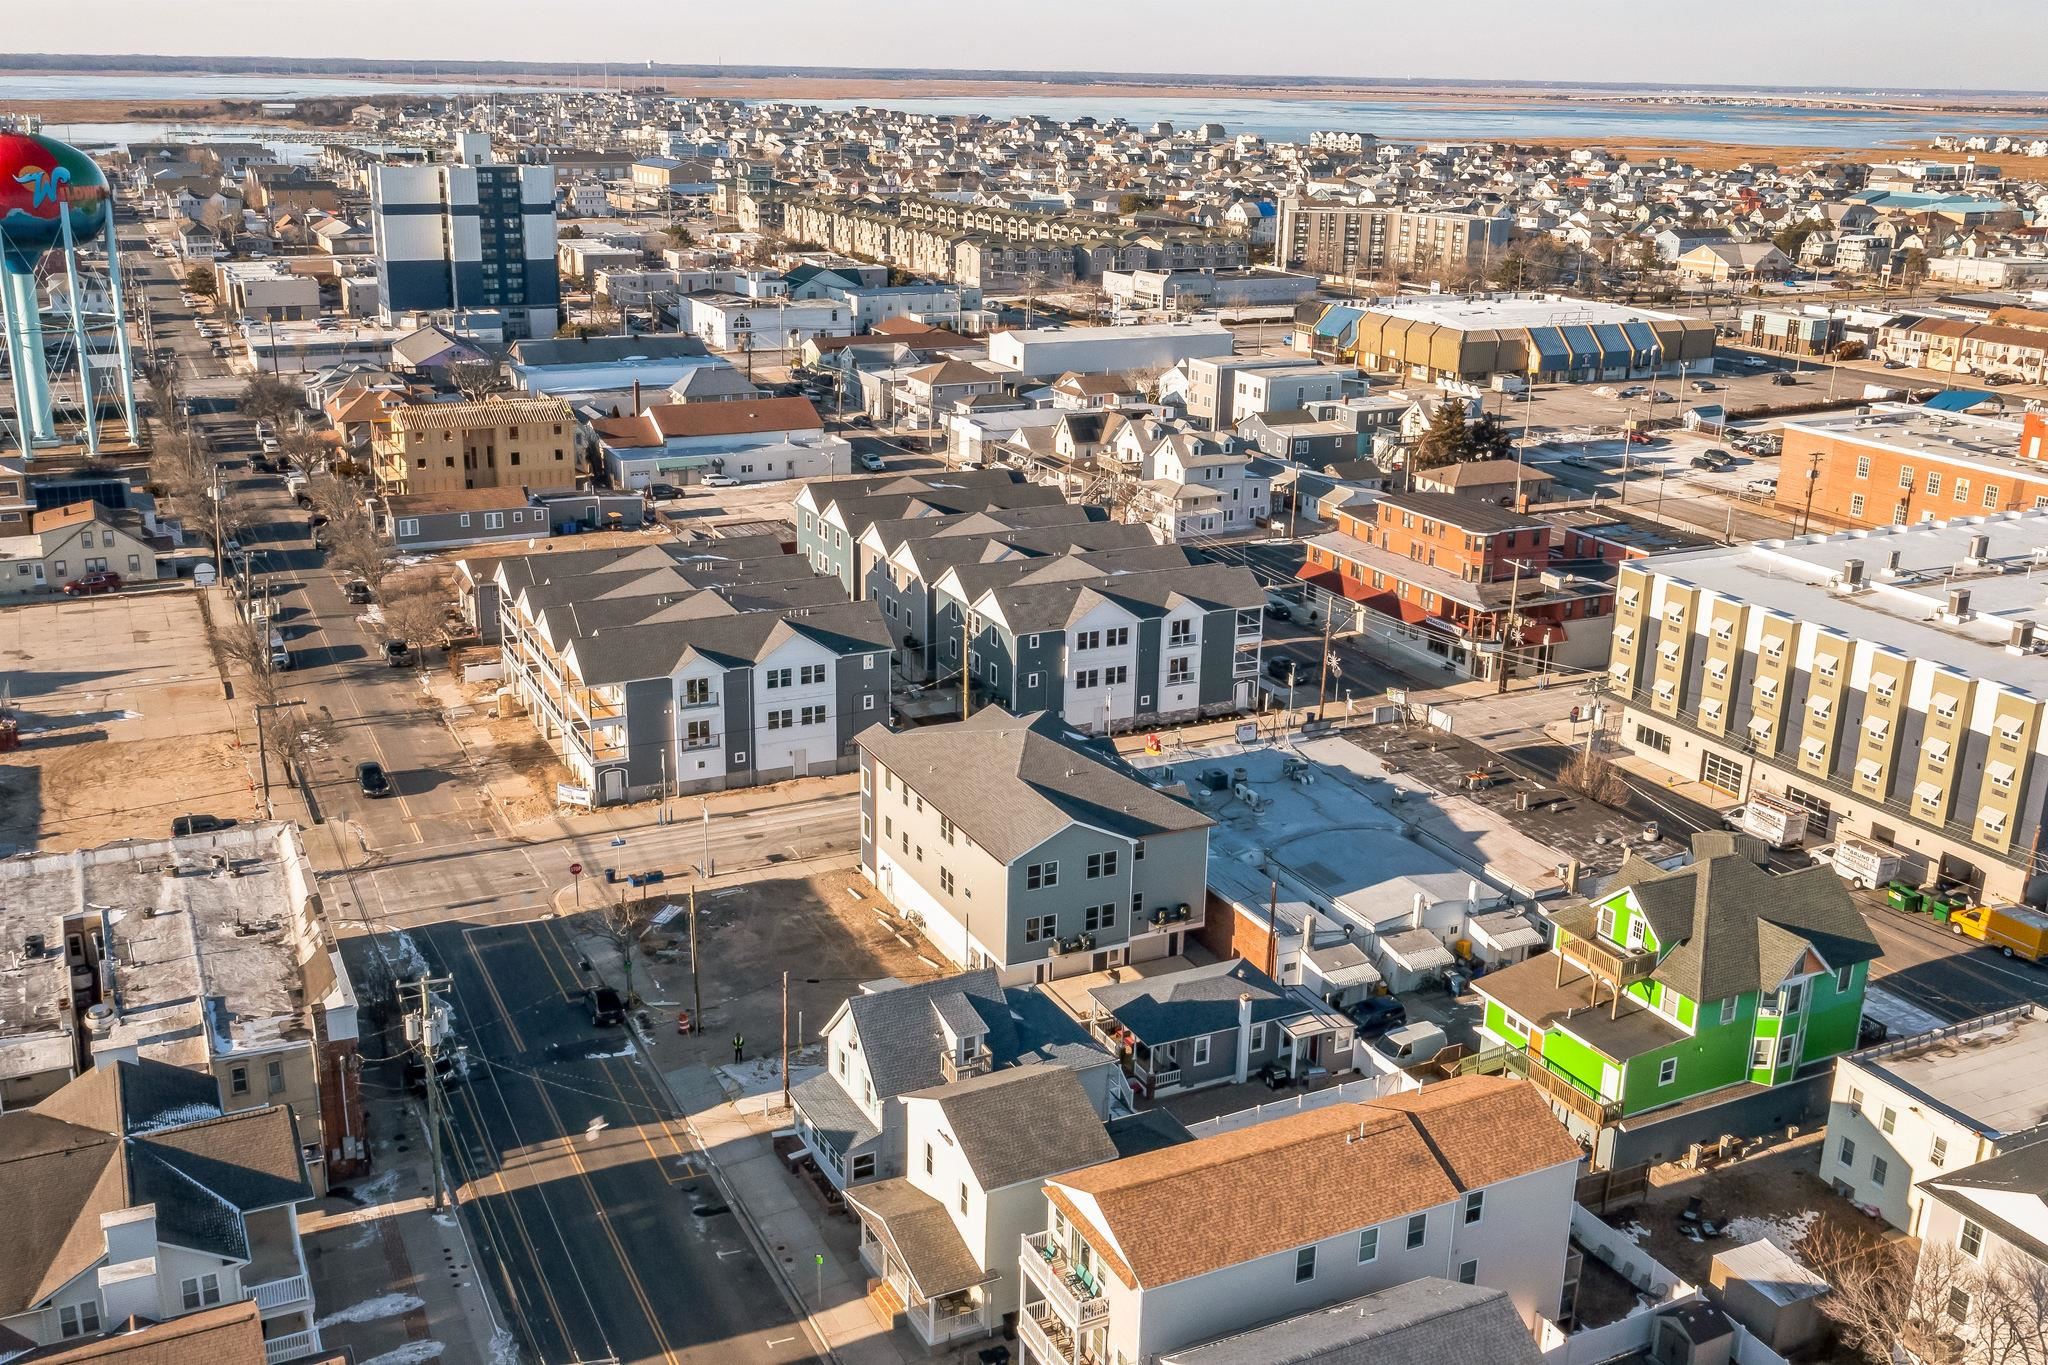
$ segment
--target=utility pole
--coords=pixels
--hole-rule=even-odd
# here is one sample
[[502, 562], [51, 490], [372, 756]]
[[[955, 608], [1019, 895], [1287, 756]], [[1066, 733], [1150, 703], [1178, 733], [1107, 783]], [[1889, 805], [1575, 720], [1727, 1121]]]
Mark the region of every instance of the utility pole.
[[970, 660], [972, 636], [970, 612], [964, 600], [962, 606], [961, 675], [961, 720], [966, 721], [971, 713], [971, 688], [972, 678]]
[[785, 1112], [791, 1108], [789, 1073], [789, 1049], [790, 1045], [789, 1026], [789, 973], [786, 968], [783, 973], [782, 989], [781, 1026], [782, 1031], [781, 1058], [782, 1102]]
[[417, 991], [417, 1011], [407, 1016], [407, 1037], [420, 1048], [423, 1054], [433, 1181], [433, 1208], [437, 1213], [444, 1208], [442, 1141], [442, 1094], [437, 1067], [439, 1043], [433, 993], [436, 988], [450, 987], [453, 983], [449, 977], [428, 977], [412, 983], [400, 983], [401, 1003], [405, 992]]
[[1317, 712], [1317, 718], [1320, 719], [1327, 700], [1327, 683], [1331, 664], [1332, 632], [1334, 621], [1334, 611], [1326, 610], [1323, 636]]
[[267, 738], [264, 726], [264, 712], [305, 705], [302, 700], [286, 700], [270, 703], [258, 703], [253, 708], [258, 729], [259, 757], [263, 799], [266, 817], [274, 817], [271, 801], [271, 787], [267, 761]]
[[1501, 641], [1502, 649], [1497, 669], [1497, 694], [1507, 693], [1512, 641], [1515, 632], [1520, 579], [1522, 571], [1522, 562], [1518, 560], [1509, 561], [1514, 570], [1511, 586], [1511, 593]]
[[701, 1001], [701, 982], [699, 970], [699, 959], [697, 929], [697, 905], [696, 888], [693, 884], [689, 892], [688, 931], [692, 976], [693, 1006], [693, 1030], [701, 1031], [704, 1025]]

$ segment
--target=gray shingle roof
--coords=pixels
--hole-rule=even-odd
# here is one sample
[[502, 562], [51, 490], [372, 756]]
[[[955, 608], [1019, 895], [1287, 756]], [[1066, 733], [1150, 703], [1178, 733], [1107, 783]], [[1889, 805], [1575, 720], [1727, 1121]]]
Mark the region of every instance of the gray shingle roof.
[[878, 724], [858, 735], [856, 742], [999, 861], [1009, 863], [1077, 822], [1138, 839], [1178, 831], [1208, 828], [1214, 822], [1188, 804], [1155, 789], [1067, 741], [1064, 726], [1050, 713], [1016, 716], [990, 706], [957, 724], [892, 733]]
[[712, 659], [729, 668], [752, 665], [793, 636], [805, 636], [840, 656], [889, 649], [890, 639], [876, 602], [871, 600], [822, 608], [800, 608], [787, 613], [762, 611], [605, 630], [566, 643], [562, 652], [571, 655], [582, 683], [597, 686], [670, 676], [690, 654]]
[[984, 1271], [966, 1245], [950, 1215], [936, 1198], [899, 1177], [848, 1189], [846, 1199], [875, 1233], [888, 1243], [907, 1272], [919, 1299], [935, 1298], [998, 1278], [995, 1271]]
[[969, 1166], [983, 1191], [992, 1191], [1116, 1158], [1118, 1154], [1076, 1073], [1060, 1066], [1038, 1064], [992, 1071], [984, 1075], [918, 1093], [912, 1097], [938, 1102]]
[[1304, 1012], [1305, 1003], [1255, 967], [1239, 958], [1162, 975], [1095, 988], [1089, 993], [1096, 1003], [1141, 1041], [1154, 1045], [1237, 1027], [1240, 996], [1250, 994], [1253, 1023], [1283, 1019]]
[[1162, 617], [1181, 604], [1193, 604], [1205, 610], [1231, 609], [1246, 610], [1263, 606], [1265, 594], [1252, 570], [1237, 564], [1180, 565], [1154, 572], [1095, 574], [1067, 581], [1028, 581], [991, 589], [995, 611], [1013, 634], [1062, 629], [1102, 602], [1112, 602], [1139, 618]]
[[843, 1156], [879, 1135], [881, 1131], [830, 1073], [813, 1076], [792, 1089], [792, 1102], [812, 1125], [822, 1140]]
[[1374, 1293], [1161, 1356], [1160, 1365], [1435, 1365], [1461, 1361], [1498, 1365], [1537, 1365], [1543, 1356], [1505, 1291], [1424, 1277]]

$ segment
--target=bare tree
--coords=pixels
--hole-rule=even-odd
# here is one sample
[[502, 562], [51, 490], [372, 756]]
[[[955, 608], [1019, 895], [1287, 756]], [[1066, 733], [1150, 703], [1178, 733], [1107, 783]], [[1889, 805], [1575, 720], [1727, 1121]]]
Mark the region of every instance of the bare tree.
[[1874, 1362], [1890, 1362], [1901, 1345], [1926, 1362], [1970, 1361], [1971, 1365], [2043, 1365], [2048, 1362], [2048, 1266], [2010, 1251], [1989, 1252], [1983, 1261], [1966, 1255], [1957, 1246], [1895, 1238], [1873, 1228], [1840, 1219], [1822, 1219], [1810, 1227], [1798, 1251], [1832, 1289], [1819, 1303], [1846, 1343]]
[[324, 479], [309, 485], [315, 506], [328, 520], [322, 534], [328, 550], [328, 564], [348, 577], [362, 580], [375, 590], [389, 571], [389, 563], [382, 537], [371, 514], [366, 510], [356, 487], [340, 479]]
[[448, 382], [470, 402], [482, 401], [488, 395], [505, 390], [507, 384], [500, 365], [492, 360], [458, 361], [446, 367]]
[[257, 419], [270, 421], [281, 427], [286, 419], [301, 411], [303, 395], [297, 388], [274, 376], [259, 374], [249, 380], [242, 393], [239, 404], [242, 410]]
[[1619, 806], [1626, 802], [1630, 790], [1620, 770], [1612, 760], [1589, 749], [1574, 751], [1561, 770], [1558, 778], [1561, 785], [1603, 805]]
[[299, 430], [284, 430], [278, 435], [279, 455], [293, 467], [302, 472], [310, 473], [313, 467], [327, 452], [329, 448], [315, 433]]
[[382, 606], [388, 638], [403, 641], [418, 651], [444, 637], [447, 610], [453, 600], [442, 582], [440, 572], [422, 568], [389, 578], [382, 596]]
[[601, 938], [615, 947], [619, 953], [624, 971], [625, 995], [630, 1003], [637, 1003], [638, 997], [634, 977], [634, 959], [642, 937], [649, 927], [650, 905], [646, 899], [629, 899], [622, 887], [618, 900], [612, 901], [600, 900], [591, 919], [590, 928]]

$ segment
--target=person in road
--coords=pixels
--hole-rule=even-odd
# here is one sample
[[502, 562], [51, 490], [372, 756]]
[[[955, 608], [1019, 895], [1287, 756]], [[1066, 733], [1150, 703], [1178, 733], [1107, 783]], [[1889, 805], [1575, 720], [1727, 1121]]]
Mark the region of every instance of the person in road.
[[739, 1064], [743, 1059], [744, 1036], [736, 1033], [733, 1040], [734, 1058], [734, 1063]]

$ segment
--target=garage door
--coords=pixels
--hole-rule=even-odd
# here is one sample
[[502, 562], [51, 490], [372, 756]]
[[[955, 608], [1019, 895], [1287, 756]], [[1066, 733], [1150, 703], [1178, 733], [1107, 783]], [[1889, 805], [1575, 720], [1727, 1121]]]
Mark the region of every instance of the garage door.
[[1736, 798], [1741, 795], [1744, 768], [1740, 761], [1709, 752], [1703, 756], [1701, 783]]

